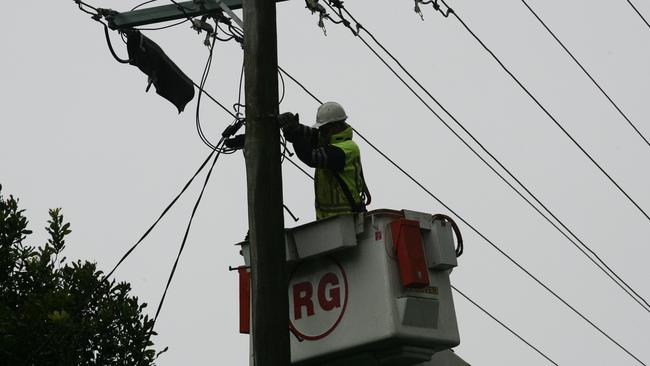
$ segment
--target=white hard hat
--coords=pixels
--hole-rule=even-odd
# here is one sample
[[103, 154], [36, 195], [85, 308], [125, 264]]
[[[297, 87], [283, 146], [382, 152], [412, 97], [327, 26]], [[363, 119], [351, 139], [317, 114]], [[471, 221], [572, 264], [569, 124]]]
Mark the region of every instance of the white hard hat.
[[342, 106], [338, 103], [334, 102], [326, 102], [319, 107], [317, 113], [316, 119], [316, 123], [311, 127], [315, 128], [319, 128], [327, 124], [334, 122], [345, 121], [348, 117], [345, 111]]

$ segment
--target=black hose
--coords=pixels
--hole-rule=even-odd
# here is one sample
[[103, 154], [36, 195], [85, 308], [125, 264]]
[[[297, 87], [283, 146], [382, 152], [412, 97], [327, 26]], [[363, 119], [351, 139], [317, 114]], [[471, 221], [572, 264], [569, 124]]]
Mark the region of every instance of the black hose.
[[102, 23], [104, 26], [104, 31], [108, 47], [112, 55], [115, 59], [117, 61], [121, 63], [126, 64], [130, 63], [130, 60], [125, 60], [120, 58], [116, 53], [112, 45], [109, 35], [108, 28], [106, 24]]

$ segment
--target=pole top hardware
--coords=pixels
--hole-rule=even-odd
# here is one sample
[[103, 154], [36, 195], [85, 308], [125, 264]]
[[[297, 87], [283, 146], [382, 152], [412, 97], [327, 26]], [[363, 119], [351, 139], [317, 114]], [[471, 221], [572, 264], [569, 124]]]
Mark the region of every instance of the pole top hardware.
[[[107, 19], [109, 27], [114, 30], [122, 30], [139, 26], [181, 19], [188, 17], [194, 17], [222, 11], [221, 3], [234, 10], [242, 8], [242, 0], [192, 0], [168, 5], [139, 9], [132, 11], [111, 14]], [[287, 1], [285, 0], [276, 0], [276, 2]]]

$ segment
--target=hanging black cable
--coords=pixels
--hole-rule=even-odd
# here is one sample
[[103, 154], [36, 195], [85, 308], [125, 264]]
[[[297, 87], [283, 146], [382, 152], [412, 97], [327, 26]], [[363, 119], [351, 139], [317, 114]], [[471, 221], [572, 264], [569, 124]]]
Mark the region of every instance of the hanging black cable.
[[197, 99], [197, 103], [195, 119], [197, 131], [198, 134], [204, 144], [212, 149], [215, 149], [215, 145], [213, 145], [205, 135], [203, 131], [201, 126], [200, 115], [201, 99], [203, 92], [211, 66], [213, 57], [213, 53], [216, 42], [214, 38], [209, 50], [209, 55], [202, 75], [201, 82], [199, 89], [199, 94]]
[[[381, 156], [408, 178], [432, 198], [455, 216], [486, 242], [543, 288], [554, 297], [561, 302], [573, 312], [585, 321], [600, 333], [626, 353], [642, 365], [647, 366], [647, 365], [604, 331], [593, 322], [565, 300], [509, 255], [461, 216], [453, 210], [416, 179], [382, 151], [372, 143], [363, 135], [357, 130], [353, 128], [354, 132]], [[320, 103], [320, 99], [316, 97], [310, 92], [307, 93]], [[299, 85], [304, 89], [307, 89], [301, 84]], [[293, 80], [296, 79], [289, 77]]]
[[650, 30], [650, 24], [647, 19], [643, 16], [636, 6], [629, 0], [627, 0], [628, 4], [632, 7], [637, 14], [643, 21]]
[[508, 331], [513, 335], [523, 342], [551, 363], [557, 366], [560, 366], [537, 347], [533, 345], [504, 323], [489, 312], [483, 307], [469, 297], [453, 285], [451, 285], [452, 289], [455, 291], [485, 314], [495, 321]]
[[[564, 127], [549, 111], [509, 69], [486, 45], [472, 30], [455, 11], [450, 11], [460, 23], [472, 36], [495, 60], [501, 67], [516, 83], [554, 123], [573, 143], [598, 169], [646, 218], [650, 222], [650, 216], [645, 211], [613, 178], [582, 146]], [[444, 5], [448, 6], [444, 0], [441, 0]]]
[[[213, 148], [208, 156], [199, 168], [182, 189], [181, 191], [163, 211], [158, 218], [141, 237], [122, 257], [105, 278], [110, 278], [121, 264], [123, 263], [150, 233], [162, 219], [184, 193], [188, 188], [196, 177], [204, 168], [216, 151]], [[193, 82], [196, 87], [211, 100], [232, 116], [237, 120], [236, 116], [206, 91], [198, 86], [195, 82]], [[216, 150], [219, 153], [227, 153], [228, 151], [221, 147]]]
[[581, 63], [555, 34], [525, 0], [521, 0], [522, 2], [535, 17], [564, 50], [594, 84], [599, 90], [619, 113], [650, 148], [650, 142], [612, 99]]
[[116, 53], [112, 45], [109, 34], [108, 27], [105, 23], [101, 22], [99, 22], [103, 24], [104, 28], [105, 38], [109, 49], [114, 59], [120, 63], [127, 64], [130, 62], [128, 59], [121, 59]]
[[105, 277], [107, 279], [111, 277], [117, 269], [132, 253], [151, 232], [163, 218], [167, 213], [175, 204], [178, 200], [185, 192], [189, 187], [193, 181], [204, 168], [210, 160], [214, 154], [215, 150], [212, 150], [208, 156], [178, 194], [167, 206], [162, 212], [157, 219], [145, 232], [139, 239], [122, 257], [113, 268]]
[[[352, 29], [349, 22], [340, 21], [353, 30], [364, 44], [427, 108], [436, 117], [480, 160], [498, 176], [505, 183], [572, 244], [607, 276], [633, 300], [641, 306], [645, 311], [650, 313], [650, 304], [602, 260], [599, 255], [588, 246], [561, 220], [543, 203], [505, 166], [450, 112], [406, 69], [398, 59], [377, 40], [371, 32], [361, 25], [344, 7], [343, 9], [357, 25], [357, 30]], [[362, 30], [369, 35], [378, 46], [417, 84], [460, 128], [514, 180], [554, 219], [582, 245], [580, 246], [555, 223], [515, 187], [488, 162], [439, 115], [433, 109], [377, 52], [361, 35]], [[592, 258], [585, 250], [592, 254], [596, 259]]]
[[154, 328], [163, 306], [165, 298], [174, 276], [181, 256], [186, 244], [189, 232], [196, 212], [200, 203], [214, 167], [219, 157], [221, 152], [219, 149], [225, 140], [223, 137], [217, 144], [214, 151], [217, 151], [216, 155], [208, 172], [198, 198], [192, 210], [188, 224], [184, 234], [183, 239], [166, 284], [164, 291], [157, 308], [149, 334], [149, 338], [153, 334]]

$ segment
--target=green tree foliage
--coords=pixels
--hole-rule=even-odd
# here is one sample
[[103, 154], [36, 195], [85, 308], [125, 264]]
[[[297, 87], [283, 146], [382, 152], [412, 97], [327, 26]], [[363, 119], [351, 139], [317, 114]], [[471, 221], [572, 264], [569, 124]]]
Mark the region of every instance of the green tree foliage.
[[105, 279], [103, 273], [97, 269], [95, 263], [78, 261], [69, 263], [62, 254], [66, 244], [65, 239], [70, 232], [70, 224], [64, 222], [60, 209], [50, 209], [47, 230], [50, 239], [41, 247], [25, 245], [26, 237], [32, 233], [27, 227], [28, 221], [14, 196], [3, 198], [0, 185], [0, 365], [36, 365], [41, 366], [58, 365], [62, 366], [85, 365], [153, 365], [157, 355], [148, 338], [154, 321], [142, 313], [147, 304], [139, 304], [138, 298], [130, 295], [131, 288], [128, 283], [118, 283]]

